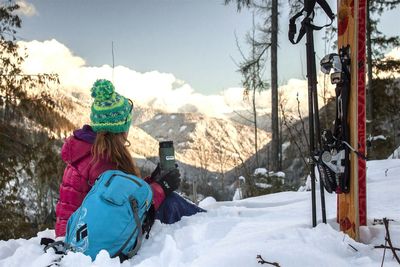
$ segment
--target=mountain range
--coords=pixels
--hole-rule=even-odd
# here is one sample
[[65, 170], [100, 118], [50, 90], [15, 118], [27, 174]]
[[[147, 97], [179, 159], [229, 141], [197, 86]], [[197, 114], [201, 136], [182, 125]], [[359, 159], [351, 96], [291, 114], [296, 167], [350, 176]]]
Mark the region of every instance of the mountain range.
[[[216, 181], [219, 177], [229, 173], [239, 165], [247, 161], [255, 153], [254, 138], [255, 140], [254, 126], [240, 122], [233, 116], [226, 116], [226, 118], [219, 118], [209, 117], [200, 113], [168, 113], [152, 108], [143, 106], [134, 102], [133, 120], [128, 137], [130, 143], [129, 150], [136, 160], [143, 174], [149, 174], [155, 167], [158, 161], [158, 142], [169, 140], [174, 142], [176, 158], [183, 177], [190, 182], [197, 179], [207, 180]], [[58, 100], [62, 100], [68, 107], [68, 111], [60, 109], [56, 111], [65, 115], [77, 128], [89, 122], [90, 106], [91, 100], [89, 94], [79, 93], [71, 93], [71, 88], [65, 89], [60, 88], [53, 96]], [[271, 133], [258, 128], [258, 148], [264, 147], [271, 139]], [[238, 177], [230, 173], [223, 183], [228, 186]]]

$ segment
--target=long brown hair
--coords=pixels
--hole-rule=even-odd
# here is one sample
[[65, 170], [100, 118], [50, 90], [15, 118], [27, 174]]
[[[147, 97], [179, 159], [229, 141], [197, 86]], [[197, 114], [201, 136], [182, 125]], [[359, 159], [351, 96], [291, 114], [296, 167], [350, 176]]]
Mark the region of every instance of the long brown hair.
[[93, 159], [98, 162], [101, 158], [105, 158], [115, 164], [117, 169], [123, 171], [127, 173], [134, 174], [135, 176], [140, 177], [140, 172], [137, 166], [131, 156], [125, 144], [128, 141], [126, 137], [126, 133], [98, 132], [96, 138], [95, 142], [92, 148]]

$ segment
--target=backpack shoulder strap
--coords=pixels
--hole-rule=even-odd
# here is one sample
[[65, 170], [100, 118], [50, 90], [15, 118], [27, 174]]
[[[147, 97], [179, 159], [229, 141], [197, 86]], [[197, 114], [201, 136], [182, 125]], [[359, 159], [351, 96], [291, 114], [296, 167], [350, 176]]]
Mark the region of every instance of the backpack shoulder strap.
[[138, 236], [134, 247], [127, 255], [128, 258], [132, 258], [137, 252], [140, 248], [142, 242], [143, 236], [142, 225], [141, 221], [139, 217], [137, 203], [138, 202], [134, 201], [132, 202], [133, 206], [133, 209], [134, 219], [137, 226], [138, 231]]
[[137, 252], [140, 248], [142, 241], [143, 237], [142, 224], [139, 215], [139, 210], [137, 201], [133, 199], [132, 201], [131, 199], [131, 205], [133, 213], [137, 231], [138, 231], [138, 235], [135, 244], [134, 248], [126, 255], [122, 252], [128, 244], [128, 243], [131, 239], [129, 238], [125, 243], [112, 257], [119, 257], [121, 261], [125, 260], [127, 258], [132, 258]]

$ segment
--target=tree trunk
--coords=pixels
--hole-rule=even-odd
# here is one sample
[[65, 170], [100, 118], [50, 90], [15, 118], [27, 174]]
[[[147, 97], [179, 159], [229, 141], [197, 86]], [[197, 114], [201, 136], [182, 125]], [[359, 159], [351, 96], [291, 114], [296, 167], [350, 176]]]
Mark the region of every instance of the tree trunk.
[[279, 160], [279, 144], [280, 146], [279, 137], [278, 112], [278, 80], [277, 65], [278, 31], [278, 0], [272, 0], [271, 19], [271, 123], [272, 133], [271, 156], [271, 168], [274, 172], [278, 170]]
[[258, 147], [258, 130], [257, 119], [256, 100], [256, 87], [253, 80], [253, 87], [254, 85], [253, 92], [253, 96], [252, 101], [253, 109], [254, 127], [254, 135], [255, 141], [254, 139], [255, 149], [255, 153], [257, 168], [261, 166], [259, 166]]

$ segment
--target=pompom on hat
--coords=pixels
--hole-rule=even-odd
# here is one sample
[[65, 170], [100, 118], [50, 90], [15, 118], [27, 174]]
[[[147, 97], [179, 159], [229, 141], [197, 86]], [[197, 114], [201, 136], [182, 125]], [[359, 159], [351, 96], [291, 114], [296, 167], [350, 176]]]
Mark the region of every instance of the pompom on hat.
[[114, 85], [109, 81], [101, 78], [94, 83], [91, 89], [91, 96], [95, 99], [91, 107], [91, 113], [90, 117], [92, 130], [97, 132], [106, 131], [104, 132], [120, 133], [128, 131], [132, 121], [132, 114], [133, 105], [132, 101], [115, 92]]

